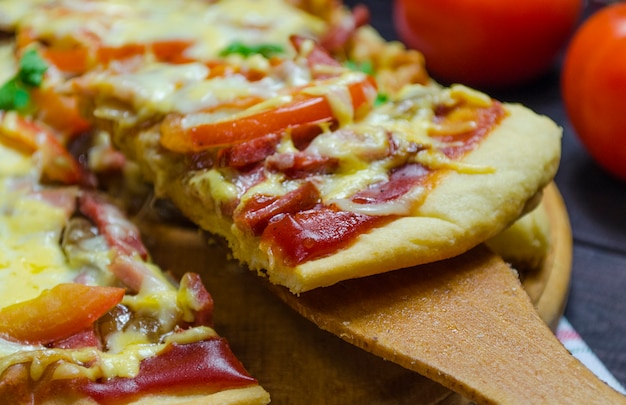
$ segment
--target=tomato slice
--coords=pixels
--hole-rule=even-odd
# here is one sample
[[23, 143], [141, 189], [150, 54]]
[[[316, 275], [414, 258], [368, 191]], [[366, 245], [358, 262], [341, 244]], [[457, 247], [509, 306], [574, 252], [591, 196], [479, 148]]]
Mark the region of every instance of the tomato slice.
[[130, 43], [119, 46], [114, 47], [108, 46], [102, 46], [97, 49], [96, 54], [96, 60], [102, 63], [107, 64], [111, 62], [116, 60], [120, 60], [139, 55], [146, 53], [147, 49], [145, 44]]
[[36, 88], [31, 91], [31, 96], [37, 109], [37, 118], [58, 131], [74, 137], [88, 130], [90, 126], [89, 122], [81, 116], [74, 97], [64, 95], [57, 92], [52, 88]]
[[151, 44], [151, 51], [160, 62], [183, 63], [191, 61], [189, 57], [184, 56], [184, 52], [193, 45], [193, 41], [181, 39], [168, 40], [156, 41]]
[[74, 283], [64, 283], [44, 291], [40, 295], [33, 299], [11, 305], [0, 310], [0, 335], [10, 340], [34, 344], [45, 344], [67, 338], [85, 329], [121, 301], [125, 293], [125, 289], [114, 287], [90, 286]]
[[180, 39], [178, 40], [163, 40], [145, 44], [141, 43], [130, 43], [119, 46], [105, 46], [98, 43], [91, 47], [82, 44], [68, 48], [64, 48], [53, 46], [47, 47], [42, 50], [43, 55], [46, 60], [55, 66], [61, 71], [72, 74], [80, 74], [84, 73], [96, 64], [102, 64], [107, 65], [113, 61], [120, 60], [144, 54], [152, 53], [157, 61], [175, 63], [185, 63], [190, 61], [191, 59], [184, 56], [184, 51], [192, 45], [193, 41]]
[[78, 184], [91, 185], [94, 181], [69, 152], [51, 130], [25, 118], [12, 111], [4, 113], [0, 112], [0, 140], [27, 153], [32, 153], [40, 149], [42, 156], [42, 174], [47, 180], [69, 184]]
[[88, 69], [89, 63], [89, 52], [87, 48], [81, 47], [62, 49], [64, 48], [59, 48], [49, 47], [42, 50], [43, 57], [51, 64], [58, 68], [61, 71], [72, 74], [79, 74], [84, 72]]
[[[301, 92], [294, 96], [293, 101], [275, 108], [238, 118], [223, 120], [186, 127], [184, 121], [185, 117], [180, 114], [172, 114], [166, 117], [161, 127], [161, 144], [167, 149], [181, 153], [199, 152], [213, 147], [229, 146], [274, 133], [278, 133], [290, 128], [294, 128], [311, 123], [334, 122], [339, 118], [335, 116], [331, 103], [325, 95], [313, 96]], [[376, 96], [376, 84], [371, 76], [365, 76], [364, 79], [347, 85], [351, 98], [352, 105], [355, 115], [360, 114], [365, 109], [371, 108]]]

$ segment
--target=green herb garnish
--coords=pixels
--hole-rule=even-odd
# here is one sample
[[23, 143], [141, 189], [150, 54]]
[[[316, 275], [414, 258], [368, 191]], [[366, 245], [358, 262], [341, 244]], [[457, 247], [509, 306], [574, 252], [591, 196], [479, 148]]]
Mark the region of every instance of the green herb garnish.
[[384, 104], [389, 101], [389, 96], [386, 94], [382, 93], [378, 93], [376, 98], [374, 102], [374, 106], [376, 107], [381, 105]]
[[32, 49], [24, 53], [19, 63], [19, 69], [17, 73], [0, 87], [0, 110], [20, 110], [25, 108], [30, 102], [30, 96], [29, 92], [31, 88], [40, 86], [43, 80], [44, 75], [48, 68], [46, 62], [41, 58], [36, 50]]
[[30, 97], [28, 91], [23, 86], [19, 85], [17, 78], [12, 78], [5, 83], [0, 89], [0, 110], [18, 110], [24, 108], [28, 104]]
[[233, 54], [239, 54], [248, 57], [255, 54], [259, 54], [267, 58], [271, 57], [278, 54], [284, 53], [284, 50], [282, 46], [274, 44], [263, 44], [249, 45], [239, 42], [233, 42], [219, 53], [220, 56], [225, 56]]
[[351, 70], [354, 71], [362, 72], [369, 75], [374, 75], [374, 68], [371, 62], [369, 61], [360, 62], [360, 63], [350, 60], [349, 60], [345, 62], [345, 66]]
[[19, 67], [18, 76], [22, 83], [33, 87], [37, 87], [41, 85], [44, 75], [48, 68], [47, 64], [40, 56], [36, 50], [32, 49], [22, 55]]

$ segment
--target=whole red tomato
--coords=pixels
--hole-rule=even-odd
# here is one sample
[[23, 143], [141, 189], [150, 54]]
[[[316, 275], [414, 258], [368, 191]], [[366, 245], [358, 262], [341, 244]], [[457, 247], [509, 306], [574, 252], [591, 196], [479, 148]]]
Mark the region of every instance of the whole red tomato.
[[478, 87], [500, 88], [522, 84], [544, 73], [549, 69], [577, 23], [582, 9], [582, 0], [526, 0], [516, 1], [494, 0], [394, 0], [394, 20], [399, 37], [409, 46], [421, 51], [425, 57], [426, 67], [434, 78], [446, 82], [458, 82]]
[[578, 136], [593, 158], [608, 171], [620, 178], [626, 179], [626, 3], [618, 3], [599, 10], [584, 22], [573, 38], [568, 48], [564, 62], [561, 82], [563, 98], [569, 118]]

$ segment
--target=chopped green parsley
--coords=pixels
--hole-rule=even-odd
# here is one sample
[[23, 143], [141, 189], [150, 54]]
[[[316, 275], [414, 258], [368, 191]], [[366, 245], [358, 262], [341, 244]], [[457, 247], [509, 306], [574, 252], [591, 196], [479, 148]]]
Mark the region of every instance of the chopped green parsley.
[[36, 50], [32, 49], [24, 53], [19, 63], [19, 68], [17, 73], [0, 87], [0, 110], [20, 110], [25, 108], [28, 104], [30, 100], [30, 96], [29, 92], [31, 88], [40, 86], [43, 80], [44, 75], [48, 68], [46, 62], [41, 58]]
[[225, 56], [233, 54], [239, 54], [245, 57], [248, 57], [252, 55], [259, 54], [267, 58], [283, 53], [285, 52], [282, 46], [275, 44], [258, 44], [254, 45], [244, 44], [240, 42], [234, 42], [228, 46], [221, 51], [219, 55], [221, 56]]

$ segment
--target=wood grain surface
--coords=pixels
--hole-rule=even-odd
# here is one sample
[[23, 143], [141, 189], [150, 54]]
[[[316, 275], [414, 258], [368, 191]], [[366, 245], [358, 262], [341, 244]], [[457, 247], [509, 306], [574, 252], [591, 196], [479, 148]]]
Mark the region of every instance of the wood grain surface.
[[[263, 279], [229, 259], [227, 250], [220, 243], [195, 230], [146, 223], [144, 228], [146, 240], [156, 262], [178, 275], [188, 270], [201, 273], [216, 303], [216, 329], [229, 340], [232, 348], [252, 374], [256, 376], [273, 397], [273, 403], [282, 404], [320, 403], [331, 404], [463, 404], [468, 400], [426, 377], [366, 352], [321, 329], [292, 310], [273, 293]], [[567, 295], [567, 288], [570, 278], [571, 250], [571, 237], [568, 217], [556, 187], [550, 186], [544, 195], [553, 231], [553, 248], [540, 272], [526, 277], [525, 282], [535, 293], [534, 303], [547, 323], [554, 324], [561, 314]], [[414, 339], [418, 339], [421, 331], [414, 331]]]

